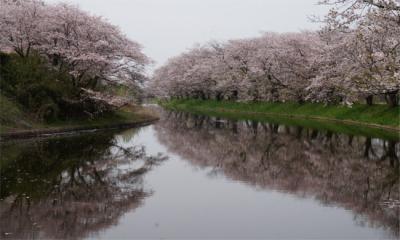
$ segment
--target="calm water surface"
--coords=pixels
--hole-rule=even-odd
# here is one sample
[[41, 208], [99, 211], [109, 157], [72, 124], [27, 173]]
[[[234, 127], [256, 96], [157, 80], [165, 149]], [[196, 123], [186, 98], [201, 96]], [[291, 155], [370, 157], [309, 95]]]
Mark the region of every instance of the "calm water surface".
[[181, 113], [163, 112], [161, 121], [152, 126], [120, 132], [105, 132], [30, 141], [1, 142], [0, 223], [1, 238], [20, 239], [60, 238], [77, 239], [188, 238], [298, 238], [395, 239], [399, 237], [400, 208], [399, 171], [400, 144], [398, 140], [379, 139], [366, 136], [352, 136], [326, 131], [263, 122], [227, 120]]

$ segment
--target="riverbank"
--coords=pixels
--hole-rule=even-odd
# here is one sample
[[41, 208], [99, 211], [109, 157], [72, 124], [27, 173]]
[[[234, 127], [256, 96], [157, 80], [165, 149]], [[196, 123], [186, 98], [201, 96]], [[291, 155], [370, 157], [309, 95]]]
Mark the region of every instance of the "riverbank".
[[121, 129], [144, 126], [153, 123], [159, 119], [158, 115], [154, 112], [147, 108], [139, 106], [134, 107], [125, 107], [110, 115], [94, 120], [81, 120], [63, 121], [53, 122], [48, 124], [38, 123], [26, 123], [23, 127], [12, 125], [8, 126], [3, 124], [0, 129], [0, 139], [1, 141], [13, 139], [21, 139], [38, 137], [50, 135], [59, 135], [89, 131], [93, 131], [113, 129]]
[[173, 101], [163, 102], [160, 104], [167, 108], [192, 112], [222, 114], [226, 116], [236, 116], [242, 118], [246, 116], [261, 116], [269, 117], [274, 116], [279, 117], [301, 119], [311, 119], [321, 121], [327, 121], [351, 125], [366, 126], [372, 128], [376, 128], [388, 130], [400, 131], [400, 107], [392, 108], [385, 105], [378, 105], [370, 106], [358, 104], [351, 107], [339, 106], [324, 106], [323, 104], [309, 103], [302, 104], [292, 103], [267, 103], [263, 102], [253, 103], [245, 103], [225, 101], [220, 101], [208, 100], [204, 101], [200, 100], [171, 100]]

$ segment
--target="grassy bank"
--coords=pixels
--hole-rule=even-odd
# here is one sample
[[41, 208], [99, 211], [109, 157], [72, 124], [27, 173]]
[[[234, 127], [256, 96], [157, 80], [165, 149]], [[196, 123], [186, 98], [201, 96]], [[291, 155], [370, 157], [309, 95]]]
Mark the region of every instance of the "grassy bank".
[[116, 106], [112, 106], [111, 99], [128, 103], [132, 96], [140, 96], [140, 90], [117, 84], [108, 85], [100, 82], [96, 77], [90, 76], [83, 77], [78, 81], [65, 69], [54, 67], [54, 63], [35, 52], [23, 58], [17, 54], [0, 52], [0, 133], [3, 138], [5, 134], [11, 134], [23, 132], [47, 132], [52, 133], [64, 129], [77, 129], [101, 128], [108, 126], [124, 125], [154, 120], [154, 113], [147, 112], [139, 107], [128, 107], [115, 111]]
[[322, 104], [306, 103], [301, 105], [296, 103], [266, 103], [262, 102], [256, 103], [242, 103], [226, 101], [216, 101], [210, 100], [206, 101], [196, 100], [174, 100], [160, 103], [165, 107], [183, 111], [195, 112], [230, 118], [266, 120], [279, 120], [279, 122], [304, 123], [301, 125], [311, 125], [310, 127], [317, 124], [313, 122], [319, 122], [320, 126], [323, 122], [332, 123], [343, 123], [343, 125], [349, 125], [362, 126], [381, 129], [393, 130], [397, 136], [400, 130], [400, 108], [393, 108], [383, 105], [368, 106], [364, 105], [355, 105], [350, 108], [343, 106], [325, 106]]
[[[28, 135], [32, 132], [41, 133], [52, 133], [64, 130], [85, 129], [92, 129], [151, 121], [157, 118], [154, 114], [140, 107], [126, 107], [117, 111], [88, 97], [82, 90], [83, 87], [98, 92], [117, 97], [127, 97], [134, 96], [135, 92], [123, 85], [104, 86], [100, 84], [92, 83], [90, 78], [85, 79], [85, 87], [75, 84], [71, 75], [66, 71], [56, 68], [49, 63], [47, 59], [35, 53], [23, 58], [15, 54], [8, 54], [0, 52], [0, 133], [1, 137], [12, 134]], [[98, 113], [97, 109], [103, 109], [103, 113]]]
[[1, 104], [1, 109], [0, 118], [1, 122], [0, 127], [0, 135], [4, 138], [17, 138], [27, 136], [27, 137], [64, 132], [73, 131], [96, 129], [133, 126], [154, 121], [158, 119], [157, 114], [150, 110], [139, 106], [133, 107], [125, 107], [115, 112], [93, 120], [87, 119], [76, 119], [68, 121], [55, 121], [47, 123], [37, 122], [33, 120], [25, 113], [20, 110], [15, 104], [3, 98]]

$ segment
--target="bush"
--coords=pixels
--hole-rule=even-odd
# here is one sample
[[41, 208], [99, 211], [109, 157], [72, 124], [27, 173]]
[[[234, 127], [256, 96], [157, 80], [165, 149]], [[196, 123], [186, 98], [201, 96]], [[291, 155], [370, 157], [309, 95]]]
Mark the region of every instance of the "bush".
[[66, 106], [65, 99], [77, 99], [79, 96], [79, 91], [73, 87], [69, 78], [68, 74], [60, 72], [55, 69], [49, 68], [46, 60], [37, 55], [33, 54], [29, 57], [22, 58], [14, 54], [8, 54], [0, 53], [0, 70], [1, 78], [0, 87], [2, 94], [6, 97], [15, 101], [22, 106], [23, 111], [31, 115], [37, 120], [49, 121], [64, 118], [69, 114], [62, 113], [62, 108]]

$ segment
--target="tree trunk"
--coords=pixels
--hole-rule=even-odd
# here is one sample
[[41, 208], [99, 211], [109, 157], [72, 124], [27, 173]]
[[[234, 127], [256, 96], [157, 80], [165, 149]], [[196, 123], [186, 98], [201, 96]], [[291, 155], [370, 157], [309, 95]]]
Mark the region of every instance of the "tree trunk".
[[397, 107], [399, 104], [399, 98], [398, 93], [399, 91], [397, 90], [389, 93], [387, 93], [387, 97], [389, 105], [392, 107]]
[[202, 91], [200, 91], [201, 100], [206, 100], [206, 96], [204, 92]]
[[366, 103], [368, 106], [372, 106], [373, 104], [373, 95], [370, 95], [366, 97]]
[[222, 99], [222, 92], [217, 92], [216, 96], [216, 100], [219, 101], [223, 100]]
[[388, 147], [387, 154], [389, 158], [391, 168], [392, 167], [398, 167], [399, 165], [399, 160], [396, 154], [396, 142], [394, 141], [389, 141]]
[[238, 100], [238, 96], [239, 94], [237, 90], [234, 90], [232, 93], [232, 100], [237, 101]]

